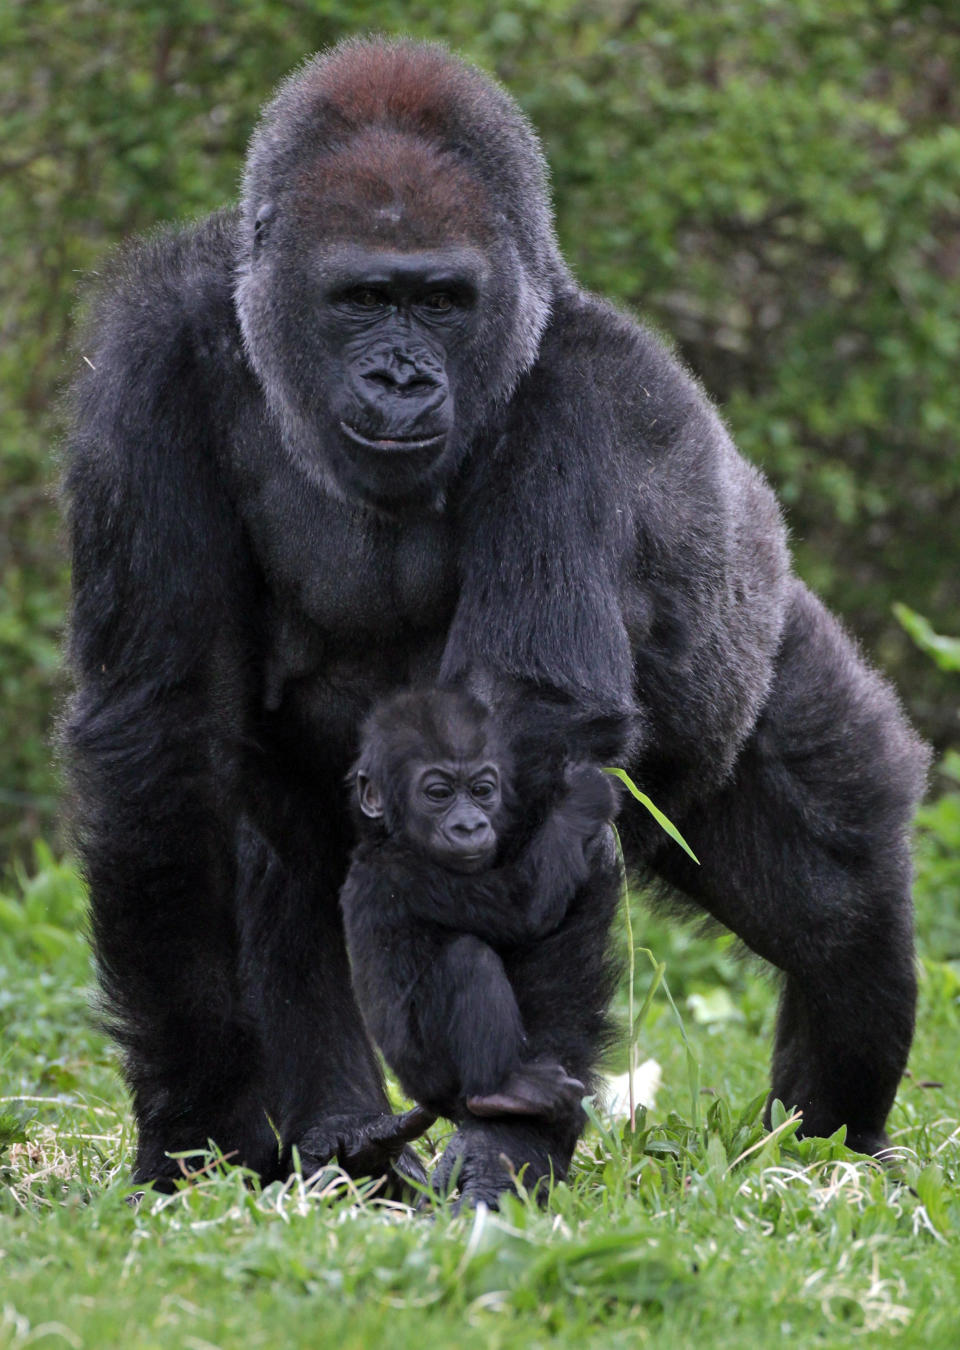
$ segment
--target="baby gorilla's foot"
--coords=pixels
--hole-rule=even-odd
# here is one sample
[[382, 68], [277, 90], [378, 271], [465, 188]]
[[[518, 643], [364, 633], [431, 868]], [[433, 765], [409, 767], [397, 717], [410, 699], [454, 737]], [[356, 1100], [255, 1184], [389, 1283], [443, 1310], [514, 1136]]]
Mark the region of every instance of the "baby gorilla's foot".
[[555, 1062], [536, 1062], [523, 1065], [512, 1072], [498, 1090], [492, 1093], [470, 1095], [465, 1104], [472, 1115], [480, 1117], [492, 1117], [504, 1115], [520, 1115], [543, 1116], [551, 1119], [568, 1112], [579, 1103], [586, 1090], [585, 1085], [579, 1080], [569, 1076], [560, 1064]]

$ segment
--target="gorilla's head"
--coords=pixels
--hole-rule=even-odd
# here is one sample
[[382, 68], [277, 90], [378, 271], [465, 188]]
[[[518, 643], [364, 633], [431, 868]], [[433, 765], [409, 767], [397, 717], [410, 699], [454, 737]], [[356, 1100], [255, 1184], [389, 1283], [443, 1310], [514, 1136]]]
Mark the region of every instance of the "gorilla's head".
[[532, 129], [507, 95], [492, 81], [439, 47], [404, 41], [354, 40], [313, 59], [282, 86], [253, 137], [245, 176], [237, 300], [246, 346], [289, 447], [305, 470], [348, 498], [394, 509], [437, 496], [497, 407], [508, 400], [521, 374], [533, 364], [563, 268], [552, 231], [544, 163]]
[[479, 872], [493, 864], [499, 844], [513, 817], [512, 760], [500, 729], [482, 703], [463, 691], [406, 689], [376, 705], [362, 726], [359, 758], [350, 773], [358, 827], [365, 837], [388, 835], [442, 866], [460, 874]]

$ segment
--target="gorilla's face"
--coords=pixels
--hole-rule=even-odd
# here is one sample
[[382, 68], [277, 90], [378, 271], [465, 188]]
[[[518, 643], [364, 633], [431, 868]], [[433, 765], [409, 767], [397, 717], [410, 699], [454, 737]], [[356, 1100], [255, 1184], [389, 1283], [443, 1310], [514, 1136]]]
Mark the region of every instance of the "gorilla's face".
[[323, 447], [329, 464], [343, 487], [372, 501], [407, 499], [444, 476], [449, 463], [457, 458], [456, 430], [461, 403], [469, 403], [469, 356], [484, 295], [486, 268], [481, 254], [469, 248], [452, 246], [424, 252], [391, 252], [350, 244], [328, 248], [319, 271], [313, 326], [323, 346], [324, 400], [329, 421]]
[[259, 311], [252, 339], [248, 330], [248, 348], [301, 462], [348, 497], [390, 507], [437, 494], [473, 437], [482, 402], [480, 373], [486, 364], [476, 345], [489, 307], [488, 265], [480, 249], [457, 243], [414, 252], [341, 241], [305, 251], [294, 246], [281, 249], [279, 228], [275, 261], [271, 266], [252, 267], [240, 313]]
[[514, 239], [474, 178], [461, 164], [416, 137], [374, 133], [355, 139], [337, 155], [305, 160], [288, 179], [263, 155], [276, 197], [250, 197], [246, 203], [236, 298], [247, 350], [291, 453], [309, 475], [343, 497], [395, 512], [408, 505], [439, 503], [456, 468], [535, 357], [549, 305], [531, 283]]

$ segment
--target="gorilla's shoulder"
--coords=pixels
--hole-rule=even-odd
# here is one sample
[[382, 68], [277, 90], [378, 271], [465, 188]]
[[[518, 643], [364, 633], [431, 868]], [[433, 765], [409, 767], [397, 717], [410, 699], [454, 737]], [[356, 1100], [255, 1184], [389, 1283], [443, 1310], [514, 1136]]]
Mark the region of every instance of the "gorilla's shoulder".
[[673, 444], [687, 431], [701, 442], [719, 444], [725, 439], [717, 415], [701, 386], [668, 343], [643, 322], [597, 295], [572, 287], [557, 296], [534, 373], [535, 382], [553, 386], [540, 394], [553, 406], [561, 406], [564, 395], [594, 409], [595, 415], [614, 422], [629, 442], [657, 440]]
[[76, 340], [77, 377], [68, 394], [67, 405], [72, 430], [65, 446], [68, 490], [77, 473], [104, 474], [109, 481], [167, 463], [168, 471], [187, 472], [184, 458], [213, 462], [206, 450], [224, 436], [250, 398], [251, 380], [232, 299], [236, 214], [223, 212], [194, 225], [152, 235], [119, 249], [100, 276]]
[[235, 209], [216, 213], [197, 223], [163, 230], [120, 247], [98, 277], [81, 331], [80, 353], [89, 368], [106, 368], [140, 384], [145, 378], [152, 386], [165, 369], [183, 377], [189, 364], [211, 363], [222, 368], [224, 362], [238, 356], [243, 346], [233, 304], [237, 218]]
[[606, 378], [619, 382], [626, 374], [631, 382], [644, 377], [651, 385], [666, 381], [671, 387], [684, 386], [699, 398], [703, 397], [692, 374], [685, 368], [669, 341], [636, 316], [616, 306], [605, 298], [577, 288], [571, 288], [557, 296], [546, 338], [554, 358], [564, 353], [574, 355], [579, 363], [589, 362], [592, 375], [605, 371]]

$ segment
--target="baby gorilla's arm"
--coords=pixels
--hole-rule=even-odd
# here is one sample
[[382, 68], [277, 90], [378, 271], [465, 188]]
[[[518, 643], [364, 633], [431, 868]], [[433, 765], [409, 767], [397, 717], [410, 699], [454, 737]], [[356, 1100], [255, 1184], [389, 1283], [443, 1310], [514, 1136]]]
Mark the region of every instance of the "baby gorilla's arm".
[[418, 876], [405, 878], [404, 901], [411, 916], [479, 939], [497, 948], [525, 942], [539, 935], [539, 924], [532, 922], [527, 904], [518, 899], [519, 886], [513, 884], [512, 869], [495, 869], [472, 875], [458, 875], [429, 862], [418, 860]]

